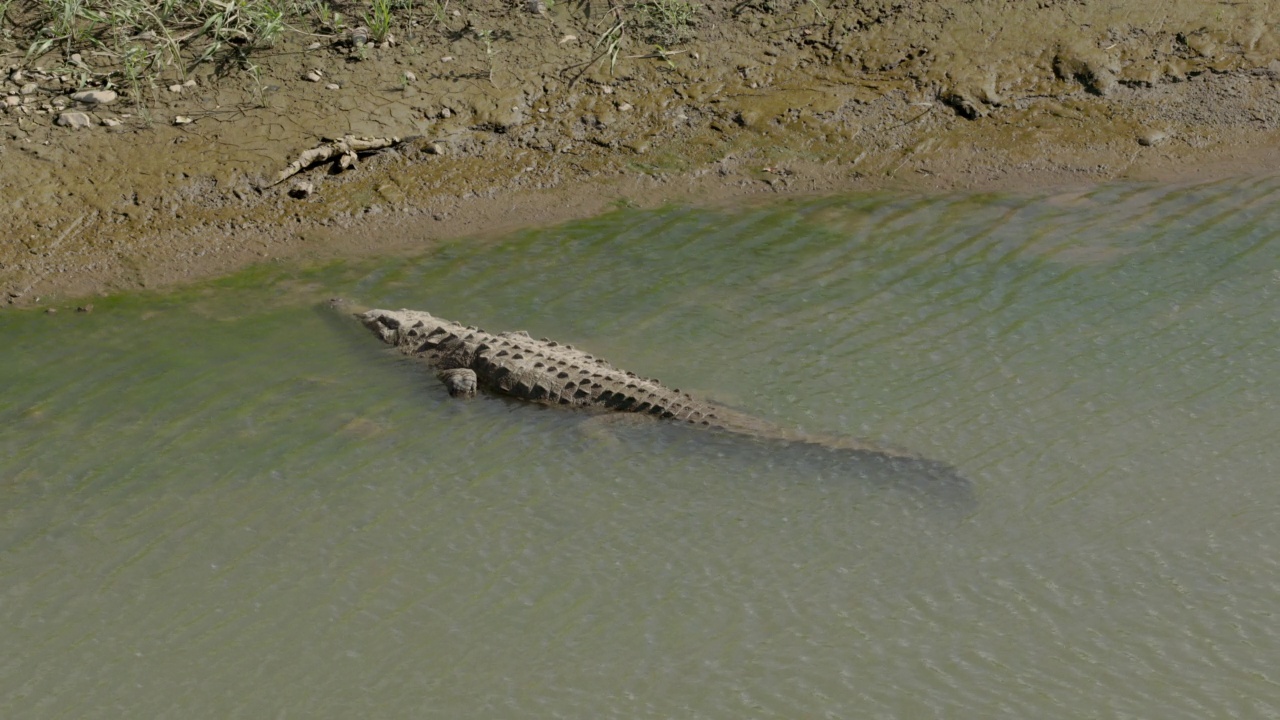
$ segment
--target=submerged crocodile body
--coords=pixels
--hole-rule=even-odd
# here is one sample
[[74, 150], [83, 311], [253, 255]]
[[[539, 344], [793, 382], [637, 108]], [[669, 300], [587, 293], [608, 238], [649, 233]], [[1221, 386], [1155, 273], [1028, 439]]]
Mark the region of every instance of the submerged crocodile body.
[[405, 355], [426, 360], [434, 367], [452, 396], [473, 396], [478, 388], [536, 403], [613, 412], [643, 414], [670, 421], [719, 430], [763, 440], [802, 443], [895, 461], [928, 464], [935, 473], [955, 474], [946, 466], [897, 450], [880, 447], [851, 438], [804, 433], [788, 429], [740, 411], [698, 399], [654, 380], [637, 376], [571, 346], [532, 337], [521, 331], [494, 334], [418, 311], [376, 309], [353, 313], [370, 329]]

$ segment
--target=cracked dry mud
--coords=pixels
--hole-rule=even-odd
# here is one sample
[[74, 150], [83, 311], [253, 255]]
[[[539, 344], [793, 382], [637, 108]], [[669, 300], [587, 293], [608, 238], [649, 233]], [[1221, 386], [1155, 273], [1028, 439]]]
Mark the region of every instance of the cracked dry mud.
[[[598, 0], [555, 3], [542, 15], [487, 0], [476, 0], [443, 20], [401, 28], [395, 47], [355, 49], [298, 34], [255, 56], [259, 74], [200, 65], [188, 76], [161, 79], [142, 104], [123, 96], [108, 104], [71, 101], [76, 86], [60, 51], [23, 63], [23, 50], [1, 40], [0, 187], [6, 226], [0, 248], [0, 304], [31, 306], [141, 287], [162, 287], [214, 276], [264, 261], [295, 261], [414, 251], [442, 238], [488, 234], [595, 214], [623, 200], [643, 207], [672, 200], [717, 203], [763, 193], [818, 193], [889, 187], [932, 190], [967, 188], [1028, 190], [1120, 179], [1178, 180], [1273, 172], [1280, 150], [1280, 37], [1269, 2], [1207, 3], [1197, 0], [1157, 3], [1048, 0], [811, 2], [807, 0], [708, 2], [701, 6], [691, 40], [663, 49], [638, 31], [625, 39], [613, 68], [598, 42], [614, 6]], [[411, 139], [354, 163], [337, 175], [325, 163], [297, 173], [311, 191], [290, 196], [290, 184], [271, 181], [304, 152], [344, 135]], [[93, 126], [79, 129], [56, 124], [67, 110], [86, 114]], [[488, 49], [475, 30], [487, 30]]]

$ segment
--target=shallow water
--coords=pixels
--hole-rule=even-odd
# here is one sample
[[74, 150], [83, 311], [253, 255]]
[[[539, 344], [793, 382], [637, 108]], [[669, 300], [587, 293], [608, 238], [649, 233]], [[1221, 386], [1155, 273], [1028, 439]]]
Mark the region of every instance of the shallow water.
[[[1123, 186], [1055, 196], [846, 197], [720, 210], [629, 211], [481, 245], [450, 244], [425, 257], [303, 269], [263, 269], [178, 295], [100, 300], [93, 315], [0, 313], [0, 717], [231, 717], [887, 717], [1279, 717], [1279, 477], [1280, 180], [1269, 178], [1182, 188]], [[890, 473], [660, 425], [604, 424], [491, 398], [454, 402], [421, 367], [390, 354], [364, 329], [319, 307], [328, 295], [421, 309], [493, 330], [522, 328], [584, 347], [624, 367], [795, 427], [872, 438], [952, 464], [975, 488], [963, 501], [909, 489]]]

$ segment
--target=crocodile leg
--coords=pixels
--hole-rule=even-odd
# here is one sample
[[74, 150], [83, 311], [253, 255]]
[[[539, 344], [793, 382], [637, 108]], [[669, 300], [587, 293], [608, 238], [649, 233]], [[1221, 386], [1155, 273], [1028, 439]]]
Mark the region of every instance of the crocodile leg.
[[454, 368], [439, 371], [438, 376], [452, 397], [463, 397], [467, 398], [474, 397], [477, 391], [477, 375], [473, 370], [464, 368]]

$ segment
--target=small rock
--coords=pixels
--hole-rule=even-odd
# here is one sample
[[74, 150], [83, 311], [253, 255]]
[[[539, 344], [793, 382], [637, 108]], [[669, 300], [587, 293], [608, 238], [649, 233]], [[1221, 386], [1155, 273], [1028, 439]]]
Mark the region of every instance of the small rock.
[[300, 199], [305, 199], [314, 193], [314, 185], [310, 182], [303, 180], [295, 180], [292, 184], [288, 193], [292, 197]]
[[82, 112], [61, 112], [55, 121], [57, 125], [74, 129], [89, 128], [92, 123], [88, 115]]
[[320, 42], [313, 42], [307, 46], [306, 50], [316, 50], [321, 48], [322, 46]]
[[115, 118], [102, 118], [100, 122], [102, 126], [111, 127], [116, 127], [122, 124], [120, 120]]
[[14, 83], [21, 83], [25, 78], [25, 74], [23, 70], [19, 69], [13, 71], [10, 75], [10, 80]]
[[450, 108], [444, 107], [439, 113], [439, 117], [445, 119], [450, 118], [453, 114]]
[[433, 142], [426, 146], [426, 152], [435, 155], [443, 155], [445, 151], [445, 147], [443, 143], [437, 142]]
[[14, 107], [18, 106], [22, 104], [22, 99], [18, 96], [14, 95], [10, 95], [4, 98], [4, 103], [6, 107]]
[[176, 116], [173, 121], [173, 125], [182, 125], [189, 124], [194, 122], [193, 118], [186, 116]]
[[82, 104], [97, 105], [106, 105], [115, 102], [118, 97], [116, 91], [106, 90], [93, 90], [77, 92], [72, 94], [71, 99]]
[[49, 308], [47, 309], [46, 309], [45, 313], [50, 315], [55, 314], [58, 312], [56, 308]]
[[440, 58], [441, 63], [442, 62], [451, 62], [455, 59], [454, 58], [453, 56], [444, 56]]
[[614, 91], [614, 87], [607, 85], [602, 85], [601, 88], [602, 92], [606, 95], [611, 95]]
[[417, 81], [416, 74], [411, 71], [405, 71], [403, 75], [406, 82], [414, 82]]
[[1149, 130], [1138, 136], [1137, 141], [1141, 146], [1148, 147], [1156, 145], [1168, 139], [1168, 133], [1161, 130]]
[[322, 79], [322, 75], [319, 71], [315, 70], [311, 70], [303, 75], [303, 79], [312, 82], [318, 82]]
[[76, 312], [81, 313], [92, 313], [94, 309], [94, 304], [86, 304], [76, 308]]
[[197, 86], [197, 81], [193, 78], [187, 80], [182, 84], [184, 88], [193, 88]]
[[69, 60], [72, 64], [79, 65], [83, 65], [83, 59], [80, 53], [74, 53], [70, 56]]
[[22, 85], [20, 90], [20, 94], [25, 95], [29, 95], [33, 94], [37, 92], [39, 88], [37, 83], [32, 82]]
[[336, 83], [329, 83], [325, 86], [327, 90], [335, 91], [340, 89], [340, 85]]
[[184, 90], [183, 85], [179, 84], [175, 84], [168, 86], [168, 90], [173, 93], [180, 93]]

